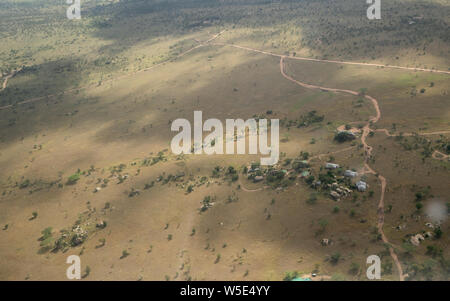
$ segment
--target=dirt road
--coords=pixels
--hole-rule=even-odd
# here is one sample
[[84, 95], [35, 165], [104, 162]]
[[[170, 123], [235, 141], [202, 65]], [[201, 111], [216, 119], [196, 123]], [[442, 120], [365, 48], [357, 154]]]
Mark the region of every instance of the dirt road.
[[[410, 136], [419, 135], [423, 136], [430, 135], [439, 135], [450, 134], [450, 131], [435, 131], [437, 132], [421, 133], [402, 133], [401, 136]], [[388, 136], [393, 137], [400, 136], [400, 134], [390, 134], [388, 130], [386, 129], [376, 129], [375, 131], [384, 133]]]
[[[104, 81], [102, 84], [108, 83], [112, 81], [115, 81], [144, 72], [150, 71], [171, 61], [178, 59], [195, 50], [196, 49], [207, 46], [212, 41], [218, 38], [225, 30], [223, 30], [209, 39], [203, 42], [195, 40], [199, 44], [176, 56], [176, 57], [169, 60], [158, 63], [150, 67], [146, 68], [114, 78]], [[98, 82], [94, 84], [92, 84], [80, 87], [71, 88], [58, 93], [37, 97], [32, 98], [15, 104], [16, 106], [35, 102], [67, 93], [73, 92], [77, 90], [86, 89], [92, 88], [98, 86]], [[7, 76], [3, 84], [3, 89], [7, 88], [7, 83], [9, 79], [16, 75], [20, 70], [18, 70]], [[13, 107], [13, 105], [0, 106], [0, 110], [5, 110]]]
[[[396, 265], [400, 281], [404, 281], [405, 277], [402, 267], [394, 250], [386, 236], [383, 229], [384, 223], [384, 200], [387, 182], [385, 178], [379, 173], [378, 178], [381, 184], [381, 194], [377, 209], [378, 218], [377, 227], [383, 242], [389, 246], [389, 250], [391, 257]], [[368, 162], [372, 154], [372, 147], [365, 141], [371, 130], [369, 125], [374, 124], [381, 118], [381, 111], [378, 104], [378, 101], [374, 98], [368, 95], [363, 96], [371, 101], [376, 111], [376, 116], [371, 117], [363, 128], [361, 140], [365, 150], [365, 160], [364, 164], [365, 168], [365, 173], [377, 174], [369, 165]], [[340, 93], [345, 93], [353, 95], [361, 95], [358, 92], [350, 90], [324, 87], [300, 82], [287, 75], [285, 69], [286, 69], [284, 61], [286, 57], [282, 56], [280, 59], [280, 73], [287, 79], [303, 87], [311, 89], [319, 89], [323, 91], [330, 91]]]
[[[231, 44], [217, 43], [210, 43], [224, 32], [222, 31], [203, 43], [198, 41], [200, 44], [193, 47], [177, 56], [175, 59], [179, 58], [201, 47], [212, 45], [227, 46], [263, 54], [280, 58], [280, 72], [285, 78], [296, 84], [309, 89], [318, 89], [324, 91], [329, 91], [339, 93], [346, 93], [352, 95], [360, 95], [371, 101], [376, 112], [375, 116], [370, 117], [367, 123], [362, 129], [361, 141], [365, 150], [365, 161], [364, 163], [365, 169], [364, 173], [376, 174], [381, 184], [381, 194], [377, 209], [378, 219], [377, 226], [383, 242], [388, 245], [390, 254], [397, 268], [400, 280], [403, 281], [405, 277], [400, 263], [394, 249], [390, 244], [383, 230], [384, 222], [384, 200], [387, 182], [386, 179], [371, 168], [368, 162], [371, 157], [373, 148], [366, 141], [367, 137], [372, 130], [369, 125], [377, 123], [381, 117], [381, 111], [377, 100], [369, 95], [362, 95], [356, 91], [324, 87], [309, 84], [298, 81], [291, 77], [286, 73], [284, 60], [289, 59], [327, 63], [331, 63], [353, 65], [370, 66], [399, 69], [414, 71], [420, 71], [437, 73], [450, 74], [450, 71], [446, 71], [430, 69], [407, 67], [394, 66], [366, 63], [314, 59], [281, 55], [269, 52]], [[64, 93], [93, 86], [93, 84], [82, 88], [73, 88], [61, 93], [31, 99], [18, 103], [18, 105], [32, 102]], [[116, 80], [142, 72], [148, 71], [166, 63], [167, 62], [163, 62], [150, 67], [108, 81]], [[425, 133], [421, 135], [431, 135], [449, 133], [450, 131], [442, 131], [431, 133]], [[254, 190], [246, 189], [240, 181], [242, 190], [248, 192], [260, 191], [262, 188]], [[3, 84], [3, 89], [6, 88], [7, 82], [13, 75], [6, 78]], [[11, 104], [0, 108], [0, 110], [11, 108]], [[439, 152], [435, 152], [432, 156], [439, 155], [447, 156]], [[376, 130], [382, 131], [390, 135], [386, 129]]]
[[329, 60], [309, 58], [283, 55], [278, 54], [242, 46], [232, 44], [222, 43], [214, 43], [214, 45], [226, 46], [233, 47], [245, 50], [259, 53], [273, 56], [278, 57], [283, 57], [296, 60], [309, 61], [327, 63], [351, 65], [367, 66], [376, 67], [386, 68], [399, 69], [413, 71], [418, 71], [436, 73], [446, 74], [450, 74], [450, 71], [446, 71], [442, 70], [411, 67], [407, 67], [391, 65], [387, 65], [371, 63], [353, 62], [345, 61]]
[[447, 155], [439, 151], [435, 150], [432, 155], [433, 158], [439, 160], [450, 160], [450, 155]]
[[[156, 64], [150, 67], [105, 81], [104, 83], [107, 83], [111, 81], [117, 80], [143, 72], [151, 70], [168, 62], [179, 58], [191, 52], [196, 49], [212, 45], [221, 46], [227, 46], [263, 54], [281, 58], [284, 57], [291, 59], [326, 63], [330, 63], [352, 65], [368, 66], [386, 68], [400, 69], [414, 71], [430, 72], [435, 73], [450, 74], [450, 71], [446, 71], [434, 69], [396, 66], [378, 64], [355, 62], [316, 59], [301, 57], [287, 56], [251, 48], [232, 44], [222, 43], [210, 43], [223, 34], [227, 30], [223, 30], [206, 41], [193, 40], [199, 44], [178, 55], [173, 59]], [[59, 93], [33, 98], [18, 103], [15, 105], [21, 105], [34, 102], [66, 93], [75, 91], [81, 89], [91, 88], [97, 86], [97, 84], [92, 84], [87, 86], [72, 88]], [[0, 106], [0, 110], [8, 109], [13, 107], [13, 105]], [[7, 80], [13, 76], [11, 76], [4, 81], [3, 85], [3, 89], [6, 88]], [[348, 91], [346, 92], [353, 94], [354, 91]], [[333, 92], [333, 89], [328, 90]]]
[[21, 67], [20, 69], [12, 71], [9, 75], [6, 76], [4, 80], [2, 85], [2, 89], [0, 89], [0, 91], [6, 89], [9, 78], [10, 79], [20, 72], [22, 69]]
[[251, 189], [247, 189], [242, 183], [241, 178], [239, 178], [239, 185], [242, 190], [246, 192], [253, 192], [262, 191], [263, 189], [264, 188]]

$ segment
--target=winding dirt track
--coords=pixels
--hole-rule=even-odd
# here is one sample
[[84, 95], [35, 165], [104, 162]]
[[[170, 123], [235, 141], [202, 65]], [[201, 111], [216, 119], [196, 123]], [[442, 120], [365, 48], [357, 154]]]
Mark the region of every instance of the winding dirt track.
[[397, 66], [393, 65], [387, 65], [371, 63], [352, 62], [346, 61], [329, 60], [319, 59], [291, 56], [282, 55], [260, 50], [248, 47], [231, 44], [221, 43], [214, 43], [214, 45], [227, 46], [233, 47], [245, 50], [273, 56], [278, 57], [283, 57], [296, 60], [309, 61], [316, 62], [329, 63], [351, 65], [367, 66], [376, 67], [386, 68], [399, 69], [413, 71], [418, 71], [436, 73], [446, 74], [450, 74], [450, 71], [446, 71], [442, 70], [410, 67]]
[[[434, 69], [419, 68], [377, 64], [370, 63], [352, 62], [347, 61], [325, 60], [301, 57], [287, 56], [251, 48], [232, 44], [220, 43], [211, 43], [227, 30], [223, 30], [206, 41], [200, 41], [196, 39], [193, 41], [200, 43], [170, 60], [159, 63], [147, 68], [104, 81], [103, 83], [107, 83], [111, 81], [117, 80], [143, 72], [149, 71], [166, 63], [177, 59], [199, 48], [212, 45], [221, 46], [227, 46], [241, 49], [281, 58], [286, 58], [298, 60], [327, 63], [354, 65], [399, 69], [413, 71], [431, 72], [433, 73], [450, 74], [450, 71], [446, 71]], [[97, 86], [97, 84], [85, 85], [87, 86], [73, 88], [57, 93], [39, 97], [32, 98], [15, 104], [16, 105], [21, 105], [35, 102], [44, 99], [83, 89], [91, 88]], [[3, 83], [3, 89], [6, 88], [8, 80], [16, 74], [7, 77]], [[0, 106], [0, 110], [8, 109], [13, 107], [13, 105]], [[354, 91], [347, 90], [349, 91], [347, 92], [353, 94]]]
[[22, 70], [22, 68], [18, 70], [14, 70], [13, 72], [6, 76], [4, 80], [2, 85], [2, 89], [0, 89], [1, 92], [2, 90], [6, 89], [9, 78], [10, 80], [13, 77]]
[[[387, 180], [382, 175], [378, 174], [378, 178], [381, 183], [381, 194], [378, 206], [377, 215], [378, 213], [378, 230], [384, 243], [388, 245], [390, 254], [397, 268], [400, 281], [404, 281], [405, 276], [403, 273], [403, 269], [393, 248], [390, 244], [383, 230], [384, 222], [384, 200]], [[366, 143], [366, 139], [370, 132], [371, 132], [370, 125], [376, 123], [381, 117], [381, 112], [377, 100], [369, 95], [365, 95], [363, 96], [371, 101], [376, 111], [376, 116], [369, 118], [369, 120], [363, 128], [361, 140], [366, 153], [364, 165], [365, 169], [364, 173], [377, 174], [369, 165], [368, 162], [372, 153], [372, 147]], [[345, 93], [353, 95], [359, 95], [359, 93], [355, 91], [342, 89], [331, 88], [313, 85], [300, 82], [287, 75], [285, 71], [286, 67], [284, 61], [286, 57], [281, 57], [280, 62], [280, 73], [287, 79], [303, 87], [311, 89], [319, 89], [323, 91], [330, 91], [340, 93]]]
[[264, 188], [251, 189], [247, 189], [243, 184], [241, 180], [241, 178], [239, 178], [239, 184], [241, 189], [246, 192], [253, 192], [262, 191], [263, 189]]
[[439, 151], [435, 150], [432, 155], [433, 158], [439, 160], [450, 160], [450, 155], [447, 155]]
[[[401, 135], [404, 136], [410, 136], [419, 135], [423, 136], [430, 135], [439, 135], [450, 134], [450, 130], [448, 131], [439, 131], [427, 133], [402, 133]], [[400, 136], [400, 135], [390, 134], [388, 130], [386, 129], [376, 129], [375, 131], [384, 133], [388, 136], [393, 137]]]
[[335, 151], [333, 152], [320, 154], [310, 157], [308, 161], [314, 160], [315, 159], [319, 159], [319, 160], [324, 156], [328, 156], [336, 154], [350, 150], [356, 148], [356, 146], [352, 146], [350, 147], [349, 147]]
[[[103, 84], [121, 79], [154, 69], [167, 63], [182, 57], [196, 49], [207, 46], [211, 42], [220, 36], [226, 30], [223, 30], [204, 42], [195, 40], [199, 44], [176, 56], [176, 57], [169, 60], [158, 63], [150, 67], [146, 68], [114, 78], [104, 81]], [[0, 110], [10, 109], [14, 106], [32, 103], [35, 102], [53, 97], [78, 90], [92, 88], [98, 86], [98, 84], [92, 84], [84, 86], [71, 88], [58, 93], [46, 95], [44, 96], [36, 97], [16, 103], [15, 105], [9, 105], [1, 106]], [[9, 79], [16, 75], [20, 70], [14, 72], [7, 76], [3, 84], [3, 90], [7, 87], [8, 78]]]

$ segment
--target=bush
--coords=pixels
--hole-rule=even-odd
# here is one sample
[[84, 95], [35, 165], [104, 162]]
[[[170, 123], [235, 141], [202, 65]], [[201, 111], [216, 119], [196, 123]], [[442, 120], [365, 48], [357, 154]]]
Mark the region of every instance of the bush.
[[330, 258], [331, 263], [333, 264], [337, 264], [339, 261], [341, 256], [339, 252], [335, 252], [337, 253], [332, 254]]
[[360, 269], [360, 268], [359, 264], [358, 264], [354, 262], [352, 263], [351, 263], [349, 271], [350, 274], [354, 275], [358, 274], [358, 273]]
[[30, 184], [30, 180], [26, 179], [26, 180], [22, 182], [19, 186], [20, 189], [23, 189], [29, 186]]
[[299, 273], [297, 271], [293, 271], [291, 272], [286, 272], [284, 277], [283, 280], [286, 281], [291, 281], [299, 276]]
[[337, 273], [335, 274], [333, 274], [331, 278], [331, 281], [345, 281], [345, 277], [341, 274]]
[[423, 208], [423, 204], [420, 202], [418, 202], [418, 204], [417, 202], [415, 206], [418, 211], [419, 211]]
[[307, 177], [305, 180], [305, 182], [309, 185], [310, 185], [314, 182], [315, 178], [315, 177], [311, 175], [312, 176]]
[[72, 175], [68, 178], [67, 183], [68, 185], [72, 185], [77, 183], [77, 182], [80, 178], [80, 174], [78, 173], [76, 173]]
[[311, 193], [309, 198], [307, 199], [307, 203], [313, 205], [311, 204], [315, 204], [317, 200], [317, 194], [315, 193]]
[[347, 141], [351, 141], [355, 139], [355, 136], [348, 132], [343, 131], [338, 133], [337, 133], [334, 138], [337, 142], [342, 143]]
[[91, 270], [89, 266], [86, 266], [85, 271], [82, 277], [83, 278], [85, 278], [89, 276]]
[[125, 258], [131, 254], [126, 250], [123, 250], [122, 252], [122, 256], [119, 258], [121, 259]]
[[435, 238], [437, 239], [441, 238], [443, 233], [440, 227], [436, 228], [435, 227], [434, 234]]
[[392, 262], [388, 261], [382, 264], [382, 274], [385, 275], [392, 274]]
[[33, 220], [37, 218], [38, 214], [37, 212], [32, 212], [32, 215], [30, 219], [28, 220]]
[[426, 254], [434, 258], [440, 256], [442, 256], [443, 252], [444, 251], [437, 246], [435, 245], [429, 245], [428, 247], [427, 245], [427, 250]]
[[41, 236], [40, 240], [43, 241], [49, 238], [50, 236], [51, 238], [52, 232], [52, 227], [49, 227], [45, 228], [42, 232], [41, 230], [42, 238]]

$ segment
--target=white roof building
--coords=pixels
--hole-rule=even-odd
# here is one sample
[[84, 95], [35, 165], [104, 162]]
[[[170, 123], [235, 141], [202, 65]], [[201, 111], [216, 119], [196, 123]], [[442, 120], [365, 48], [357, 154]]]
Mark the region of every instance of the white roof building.
[[358, 191], [362, 192], [366, 191], [367, 187], [367, 183], [362, 181], [360, 181], [356, 183], [356, 188], [357, 186]]
[[339, 165], [338, 164], [330, 163], [326, 163], [325, 168], [328, 169], [335, 169], [339, 168]]
[[358, 176], [358, 173], [351, 170], [347, 170], [344, 172], [344, 176], [349, 177], [353, 177], [351, 178], [356, 177]]

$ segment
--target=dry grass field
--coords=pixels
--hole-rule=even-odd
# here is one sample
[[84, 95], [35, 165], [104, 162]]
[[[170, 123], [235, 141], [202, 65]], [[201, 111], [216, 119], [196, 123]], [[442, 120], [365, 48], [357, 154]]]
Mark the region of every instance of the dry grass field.
[[[366, 1], [284, 1], [273, 3], [262, 1], [184, 1], [87, 1], [81, 21], [65, 20], [65, 7], [54, 3], [9, 0], [0, 5], [0, 82], [17, 70], [0, 92], [0, 280], [66, 280], [67, 255], [80, 255], [85, 280], [287, 280], [293, 272], [299, 275], [314, 273], [336, 280], [366, 280], [366, 257], [377, 254], [382, 259], [382, 280], [450, 280], [449, 218], [438, 223], [427, 214], [429, 205], [441, 202], [449, 216], [450, 150], [450, 64], [448, 27], [450, 6], [446, 1], [394, 1], [387, 3], [384, 18], [373, 23], [365, 18]], [[169, 127], [174, 119], [185, 118], [193, 122], [194, 111], [202, 111], [204, 119], [270, 118], [280, 120], [280, 162], [273, 168], [278, 174], [284, 170], [282, 179], [253, 181], [246, 166], [259, 161], [260, 155], [173, 155], [169, 145], [174, 134]], [[337, 128], [346, 126], [359, 132], [355, 140], [339, 143], [335, 138]], [[328, 88], [358, 91], [357, 95], [302, 87], [283, 76], [282, 72], [302, 83]], [[336, 200], [330, 195], [334, 181], [351, 189], [351, 193]], [[387, 65], [383, 67], [300, 60], [300, 57]], [[442, 73], [389, 68], [393, 65], [446, 71]], [[414, 246], [410, 237], [430, 232], [431, 236]], [[349, 168], [358, 172], [358, 178], [349, 180], [341, 175]], [[367, 181], [368, 189], [360, 193], [353, 185], [359, 180]], [[381, 113], [378, 121], [372, 122], [378, 111], [366, 95], [376, 98]], [[327, 162], [339, 163], [340, 169], [328, 172], [324, 167]], [[384, 242], [378, 226], [383, 215], [382, 231], [390, 243]], [[297, 168], [295, 162], [307, 160], [309, 166]], [[366, 152], [365, 143], [373, 148], [371, 156]], [[367, 125], [371, 129], [367, 136], [361, 131]], [[280, 58], [284, 55], [284, 70], [280, 69]], [[306, 170], [313, 178], [299, 176]], [[392, 252], [398, 257], [399, 270]], [[380, 200], [385, 203], [380, 213]]]

